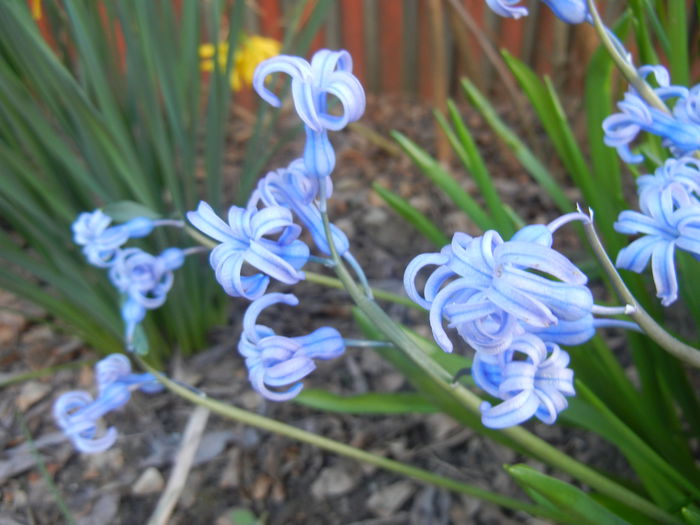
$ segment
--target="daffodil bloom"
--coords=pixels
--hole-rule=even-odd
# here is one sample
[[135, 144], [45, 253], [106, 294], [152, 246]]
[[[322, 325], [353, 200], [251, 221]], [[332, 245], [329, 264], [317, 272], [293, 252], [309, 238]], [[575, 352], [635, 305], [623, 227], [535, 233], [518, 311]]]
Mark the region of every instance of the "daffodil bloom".
[[[235, 91], [239, 91], [244, 87], [252, 85], [254, 73], [257, 66], [266, 59], [279, 55], [281, 48], [281, 43], [273, 39], [255, 35], [244, 38], [234, 53], [234, 63], [230, 73], [230, 86]], [[202, 71], [210, 72], [215, 70], [215, 60], [220, 71], [225, 71], [229, 48], [228, 42], [222, 41], [216, 46], [210, 43], [202, 44], [199, 48], [199, 53], [201, 60], [201, 67]]]

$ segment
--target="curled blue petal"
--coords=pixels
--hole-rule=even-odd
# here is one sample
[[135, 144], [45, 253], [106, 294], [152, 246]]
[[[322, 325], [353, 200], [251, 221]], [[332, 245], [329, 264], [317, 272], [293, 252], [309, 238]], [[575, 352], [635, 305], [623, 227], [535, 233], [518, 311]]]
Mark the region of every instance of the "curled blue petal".
[[501, 16], [517, 19], [528, 14], [528, 9], [517, 5], [521, 0], [486, 0], [489, 7], [497, 14]]
[[[187, 218], [197, 229], [221, 242], [210, 254], [210, 263], [215, 272], [216, 278], [228, 295], [244, 297], [253, 300], [264, 294], [271, 277], [287, 284], [293, 284], [306, 277], [300, 270], [308, 259], [309, 254], [308, 247], [297, 238], [302, 228], [293, 222], [291, 211], [280, 206], [271, 206], [258, 210], [252, 204], [246, 208], [232, 206], [229, 210], [227, 223], [220, 219], [208, 205], [202, 202], [196, 211], [187, 213]], [[244, 262], [255, 268], [261, 273], [242, 276]]]
[[321, 328], [305, 336], [291, 338], [276, 335], [269, 327], [257, 324], [257, 318], [264, 309], [274, 304], [282, 303], [290, 305], [298, 304], [297, 298], [291, 294], [274, 293], [265, 295], [253, 301], [244, 315], [243, 328], [238, 347], [240, 353], [245, 359], [251, 384], [256, 391], [268, 399], [275, 401], [283, 401], [295, 397], [303, 387], [302, 380], [315, 369], [314, 359], [328, 360], [338, 357], [344, 352], [345, 346], [342, 336], [335, 329], [328, 327]]

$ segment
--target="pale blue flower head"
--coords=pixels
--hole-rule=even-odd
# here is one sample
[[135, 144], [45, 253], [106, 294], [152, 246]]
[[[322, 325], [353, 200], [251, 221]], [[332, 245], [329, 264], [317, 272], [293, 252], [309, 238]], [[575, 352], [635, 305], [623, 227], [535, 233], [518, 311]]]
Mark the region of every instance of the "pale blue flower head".
[[[574, 24], [581, 23], [589, 19], [588, 10], [585, 0], [543, 0], [546, 5], [551, 9], [558, 18], [567, 23]], [[528, 9], [519, 5], [520, 0], [486, 0], [489, 7], [496, 13], [501, 16], [517, 19], [528, 14]]]
[[[365, 108], [365, 95], [361, 83], [352, 73], [352, 59], [347, 51], [332, 51], [324, 49], [315, 53], [310, 63], [299, 57], [284, 55], [276, 56], [261, 63], [256, 70], [253, 81], [254, 88], [263, 99], [275, 107], [280, 107], [280, 99], [264, 86], [266, 78], [273, 73], [287, 73], [291, 78], [292, 96], [296, 111], [305, 125], [307, 139], [304, 154], [304, 159], [308, 172], [316, 177], [325, 177], [331, 173], [335, 165], [335, 154], [326, 131], [338, 131], [360, 118]], [[329, 96], [337, 99], [341, 106], [340, 115], [329, 113]]]
[[[664, 138], [664, 144], [672, 149], [675, 154], [681, 156], [700, 148], [700, 125], [692, 120], [679, 118], [650, 105], [631, 87], [617, 107], [622, 111], [606, 118], [603, 123], [606, 144], [617, 149], [619, 155], [626, 162], [631, 164], [642, 162], [644, 156], [632, 153], [629, 147], [641, 130]], [[653, 74], [659, 87], [653, 89], [661, 100], [677, 98], [676, 106], [681, 107], [688, 96], [687, 87], [671, 85], [668, 73], [662, 66], [644, 66], [639, 69], [640, 75], [645, 78]]]
[[524, 334], [514, 339], [507, 350], [498, 355], [477, 354], [472, 364], [472, 373], [476, 384], [490, 394], [504, 401], [494, 406], [487, 402], [481, 404], [482, 422], [486, 427], [496, 429], [505, 428], [520, 424], [534, 416], [548, 424], [554, 423], [559, 413], [569, 405], [565, 396], [574, 396], [573, 371], [568, 367], [570, 356], [556, 344], [544, 341], [532, 334]]
[[81, 213], [72, 226], [74, 243], [83, 246], [83, 252], [90, 263], [99, 267], [110, 267], [114, 263], [116, 254], [120, 247], [131, 238], [143, 237], [151, 233], [157, 223], [150, 219], [142, 217], [136, 218], [120, 225], [110, 226], [112, 219], [99, 209], [89, 213], [85, 212]]
[[695, 198], [691, 197], [684, 186], [677, 182], [669, 185], [663, 192], [659, 192], [655, 198], [649, 197], [639, 203], [642, 213], [628, 210], [621, 212], [614, 226], [616, 231], [630, 235], [641, 234], [641, 236], [619, 252], [616, 262], [617, 267], [641, 273], [651, 259], [652, 273], [659, 298], [665, 307], [671, 304], [678, 298], [678, 285], [674, 259], [676, 248], [688, 251], [696, 257], [700, 257], [700, 206]]
[[149, 254], [138, 248], [129, 248], [118, 251], [109, 273], [109, 278], [114, 285], [124, 296], [121, 312], [125, 325], [125, 338], [130, 348], [135, 328], [143, 319], [147, 310], [158, 308], [164, 303], [174, 280], [173, 271], [182, 266], [185, 256], [183, 251], [177, 248], [168, 248], [157, 256]]
[[99, 420], [106, 414], [123, 406], [129, 401], [132, 391], [138, 389], [148, 393], [154, 393], [160, 391], [162, 387], [152, 374], [132, 374], [130, 365], [127, 358], [120, 354], [112, 354], [96, 364], [96, 380], [99, 394], [95, 401], [87, 391], [71, 391], [63, 394], [54, 402], [53, 415], [58, 425], [78, 450], [84, 453], [94, 453], [101, 452], [111, 447], [117, 439], [117, 431], [114, 427], [104, 428]]
[[[404, 278], [405, 289], [411, 299], [430, 310], [430, 322], [436, 342], [448, 353], [454, 348], [442, 325], [444, 317], [475, 350], [493, 354], [501, 352], [509, 346], [514, 338], [530, 328], [541, 329], [551, 327], [562, 321], [577, 321], [590, 314], [593, 304], [591, 292], [586, 286], [587, 278], [571, 261], [551, 248], [553, 231], [561, 224], [556, 221], [550, 227], [542, 225], [526, 227], [516, 233], [510, 241], [504, 242], [498, 233], [492, 230], [479, 237], [474, 238], [462, 233], [455, 234], [450, 245], [444, 247], [440, 253], [423, 254], [415, 258], [407, 267]], [[427, 265], [438, 266], [426, 280], [423, 297], [418, 293], [415, 283], [418, 272]]]
[[[198, 229], [221, 243], [211, 251], [210, 263], [215, 272], [217, 280], [229, 295], [254, 300], [264, 294], [271, 277], [286, 284], [294, 284], [305, 278], [304, 273], [300, 270], [308, 260], [309, 250], [305, 243], [297, 239], [302, 229], [293, 222], [291, 211], [283, 207], [273, 206], [258, 210], [253, 207], [243, 208], [232, 206], [229, 210], [227, 223], [217, 216], [211, 207], [205, 202], [200, 202], [197, 211], [187, 212], [187, 219]], [[249, 276], [242, 275], [244, 262], [260, 272]]]
[[[281, 206], [289, 209], [310, 233], [314, 243], [319, 250], [326, 255], [330, 255], [330, 250], [326, 236], [321, 212], [311, 195], [315, 195], [319, 180], [311, 177], [307, 174], [302, 159], [297, 159], [287, 168], [271, 172], [259, 181], [257, 188], [251, 196], [249, 206], [257, 206], [257, 202], [261, 202], [266, 206]], [[339, 255], [344, 255], [349, 249], [349, 241], [346, 235], [335, 225], [331, 223], [330, 228], [334, 244]], [[330, 177], [320, 180], [321, 185], [328, 181], [327, 186], [330, 190]]]
[[338, 331], [329, 327], [320, 328], [310, 334], [300, 337], [285, 337], [276, 335], [272, 329], [266, 326], [256, 324], [257, 318], [264, 309], [274, 304], [281, 303], [292, 305], [298, 304], [298, 299], [292, 294], [271, 293], [253, 301], [246, 311], [243, 322], [243, 330], [238, 348], [246, 363], [249, 373], [249, 379], [254, 389], [263, 396], [274, 401], [284, 401], [295, 397], [303, 388], [302, 380], [316, 368], [314, 359], [328, 360], [341, 356], [345, 348], [343, 339]]
[[636, 181], [640, 204], [643, 209], [648, 209], [647, 202], [651, 199], [657, 200], [662, 193], [669, 192], [675, 196], [682, 188], [686, 192], [689, 199], [697, 201], [700, 194], [700, 160], [692, 156], [688, 156], [677, 159], [673, 158], [667, 159], [662, 166], [656, 169], [654, 174], [641, 175]]

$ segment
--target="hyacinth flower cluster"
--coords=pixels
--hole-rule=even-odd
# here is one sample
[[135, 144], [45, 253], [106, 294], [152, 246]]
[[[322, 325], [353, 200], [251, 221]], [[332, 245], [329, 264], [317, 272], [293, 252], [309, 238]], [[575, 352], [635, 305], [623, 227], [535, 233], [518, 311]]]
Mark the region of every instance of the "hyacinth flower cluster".
[[684, 156], [700, 148], [700, 113], [697, 108], [700, 101], [700, 85], [690, 88], [670, 84], [670, 75], [664, 67], [659, 65], [652, 66], [648, 65], [638, 68], [638, 74], [643, 80], [653, 75], [658, 86], [652, 90], [661, 102], [666, 103], [676, 99], [671, 112], [652, 105], [640, 95], [634, 87], [630, 86], [622, 101], [617, 104], [621, 112], [608, 116], [603, 123], [606, 144], [617, 149], [619, 155], [626, 163], [637, 164], [644, 160], [644, 155], [630, 151], [630, 145], [643, 130], [663, 139], [663, 143], [677, 157]]
[[[594, 314], [607, 315], [625, 313], [625, 309], [596, 306], [587, 284], [587, 277], [566, 257], [552, 248], [553, 232], [570, 221], [590, 222], [590, 218], [582, 213], [571, 213], [545, 225], [533, 225], [522, 228], [507, 242], [495, 231], [491, 230], [478, 237], [456, 232], [451, 242], [438, 253], [420, 254], [408, 265], [404, 277], [404, 285], [409, 298], [430, 311], [430, 325], [436, 342], [446, 352], [453, 352], [453, 344], [444, 328], [444, 321], [476, 352], [471, 372], [477, 385], [503, 402], [495, 406], [485, 401], [481, 407], [483, 425], [492, 428], [503, 428], [519, 424], [534, 416], [548, 424], [554, 423], [559, 412], [567, 407], [566, 396], [574, 396], [573, 371], [568, 368], [569, 356], [559, 345], [575, 346], [587, 341], [594, 335], [596, 326], [629, 326], [626, 322], [594, 318]], [[416, 283], [419, 272], [427, 266], [437, 266], [426, 279], [422, 296]]]
[[640, 176], [637, 181], [640, 212], [628, 210], [621, 212], [614, 226], [619, 233], [641, 236], [619, 252], [616, 263], [619, 268], [641, 273], [651, 260], [652, 273], [658, 295], [663, 306], [668, 306], [678, 299], [678, 284], [675, 263], [675, 249], [681, 249], [700, 258], [700, 161], [694, 157], [683, 157], [679, 159], [670, 158], [652, 174]]
[[122, 296], [121, 314], [125, 327], [124, 336], [126, 348], [132, 351], [136, 328], [143, 320], [147, 311], [163, 306], [174, 279], [173, 272], [182, 266], [187, 255], [198, 252], [199, 248], [180, 249], [176, 248], [169, 248], [157, 255], [152, 255], [138, 248], [123, 248], [130, 239], [147, 237], [156, 227], [165, 226], [184, 227], [182, 221], [162, 219], [155, 220], [144, 217], [138, 217], [117, 225], [111, 225], [112, 219], [99, 209], [89, 213], [85, 212], [80, 214], [72, 226], [74, 242], [82, 247], [83, 252], [89, 262], [95, 266], [108, 269], [109, 279]]
[[[306, 141], [303, 158], [296, 159], [285, 168], [270, 172], [262, 178], [245, 207], [231, 206], [225, 222], [206, 202], [201, 202], [196, 211], [188, 212], [187, 218], [194, 227], [219, 243], [211, 252], [209, 259], [217, 280], [227, 294], [252, 301], [245, 315], [243, 331], [238, 348], [245, 361], [253, 389], [268, 399], [278, 401], [291, 399], [303, 389], [302, 379], [315, 369], [314, 359], [333, 359], [344, 353], [346, 342], [335, 329], [324, 327], [304, 337], [279, 337], [268, 327], [255, 323], [263, 309], [278, 303], [297, 304], [296, 296], [290, 294], [266, 293], [272, 280], [291, 286], [305, 279], [304, 266], [311, 261], [320, 260], [299, 237], [305, 229], [321, 255], [329, 255], [331, 251], [325, 232], [322, 213], [324, 200], [332, 194], [331, 173], [335, 165], [335, 155], [327, 131], [338, 131], [362, 115], [365, 105], [364, 90], [352, 71], [352, 60], [346, 51], [321, 50], [314, 55], [310, 63], [298, 57], [281, 55], [262, 62], [254, 73], [253, 86], [263, 99], [275, 106], [280, 106], [280, 99], [264, 85], [267, 77], [274, 73], [285, 73], [290, 76], [295, 110], [305, 125]], [[336, 250], [354, 267], [361, 272], [349, 249], [349, 240], [336, 225], [330, 225], [331, 239]], [[341, 115], [329, 114], [328, 95], [337, 98], [341, 106]]]
[[53, 415], [58, 425], [79, 451], [85, 453], [96, 453], [104, 451], [111, 447], [119, 436], [115, 427], [106, 428], [100, 421], [103, 416], [125, 405], [130, 400], [132, 391], [138, 390], [150, 394], [159, 392], [164, 388], [151, 373], [133, 374], [128, 357], [122, 354], [112, 354], [95, 364], [96, 399], [88, 391], [71, 391], [63, 394], [54, 402]]

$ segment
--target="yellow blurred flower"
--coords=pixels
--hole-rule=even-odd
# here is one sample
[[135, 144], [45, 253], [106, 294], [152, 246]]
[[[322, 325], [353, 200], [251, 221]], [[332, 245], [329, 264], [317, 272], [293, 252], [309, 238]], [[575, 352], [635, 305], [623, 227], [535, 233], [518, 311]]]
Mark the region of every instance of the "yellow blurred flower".
[[31, 11], [32, 17], [36, 20], [40, 20], [42, 17], [42, 0], [30, 0]]
[[[259, 63], [280, 53], [281, 49], [281, 43], [273, 39], [259, 36], [251, 36], [245, 38], [236, 51], [230, 79], [231, 88], [235, 91], [239, 91], [242, 87], [251, 85], [255, 69]], [[228, 42], [219, 42], [218, 49], [211, 43], [202, 44], [199, 48], [199, 55], [201, 60], [201, 70], [208, 72], [215, 70], [215, 59], [221, 71], [226, 68], [226, 60], [228, 53]]]

